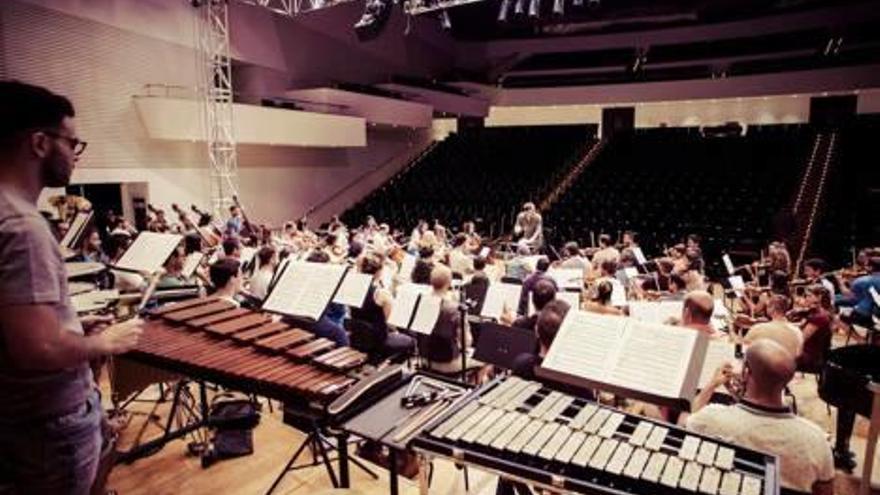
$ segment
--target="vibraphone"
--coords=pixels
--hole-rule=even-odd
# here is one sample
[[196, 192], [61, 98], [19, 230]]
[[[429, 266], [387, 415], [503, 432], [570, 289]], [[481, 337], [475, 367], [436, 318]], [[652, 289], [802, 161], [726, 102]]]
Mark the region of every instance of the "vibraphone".
[[689, 432], [675, 426], [632, 415], [585, 400], [551, 390], [538, 383], [510, 377], [489, 384], [435, 422], [412, 441], [413, 447], [428, 457], [446, 457], [466, 465], [473, 465], [512, 479], [558, 491], [619, 494], [628, 493], [659, 494], [699, 493], [725, 495], [766, 495], [779, 493], [778, 468], [776, 457]]
[[153, 312], [137, 348], [126, 355], [137, 361], [221, 385], [256, 393], [284, 401], [307, 399], [323, 406], [358, 380], [349, 373], [366, 361], [366, 354], [347, 347], [339, 347], [331, 341], [272, 319], [270, 315], [237, 307], [229, 301], [209, 298], [201, 298], [163, 307]]

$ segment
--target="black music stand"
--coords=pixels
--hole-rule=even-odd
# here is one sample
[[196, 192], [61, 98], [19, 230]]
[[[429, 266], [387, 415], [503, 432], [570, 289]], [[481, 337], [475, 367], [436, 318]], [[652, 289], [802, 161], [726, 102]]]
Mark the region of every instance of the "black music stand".
[[489, 322], [479, 323], [480, 328], [479, 337], [476, 343], [474, 358], [482, 362], [500, 367], [512, 371], [514, 362], [519, 355], [525, 353], [533, 353], [537, 348], [537, 339], [533, 331], [521, 328], [507, 326]]

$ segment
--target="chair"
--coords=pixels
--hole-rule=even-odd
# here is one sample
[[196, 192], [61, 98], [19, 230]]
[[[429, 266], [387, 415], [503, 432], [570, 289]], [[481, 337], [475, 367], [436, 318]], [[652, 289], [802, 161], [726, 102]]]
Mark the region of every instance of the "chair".
[[345, 319], [344, 326], [349, 333], [349, 339], [351, 347], [370, 356], [370, 361], [380, 361], [384, 355], [384, 340], [380, 341], [376, 331], [371, 323], [357, 319]]

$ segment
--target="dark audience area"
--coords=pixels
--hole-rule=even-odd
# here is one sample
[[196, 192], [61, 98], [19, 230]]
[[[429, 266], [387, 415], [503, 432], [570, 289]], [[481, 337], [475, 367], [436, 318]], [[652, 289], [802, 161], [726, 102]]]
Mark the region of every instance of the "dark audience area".
[[520, 207], [527, 201], [539, 201], [586, 153], [594, 142], [594, 126], [524, 126], [520, 127], [497, 127], [469, 130], [451, 135], [439, 144], [419, 161], [406, 169], [346, 212], [342, 220], [351, 225], [359, 225], [367, 215], [374, 215], [380, 222], [411, 229], [419, 219], [437, 220], [446, 225], [457, 229], [464, 221], [473, 220], [484, 235], [496, 236], [507, 231]]

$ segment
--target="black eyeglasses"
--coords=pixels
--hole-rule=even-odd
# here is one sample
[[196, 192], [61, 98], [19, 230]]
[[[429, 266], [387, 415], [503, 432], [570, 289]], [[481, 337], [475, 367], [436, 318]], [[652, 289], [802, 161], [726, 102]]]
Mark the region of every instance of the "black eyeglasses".
[[66, 136], [57, 132], [48, 130], [43, 130], [44, 133], [55, 138], [62, 139], [68, 142], [69, 145], [75, 156], [79, 156], [83, 153], [87, 146], [87, 142], [74, 137]]

